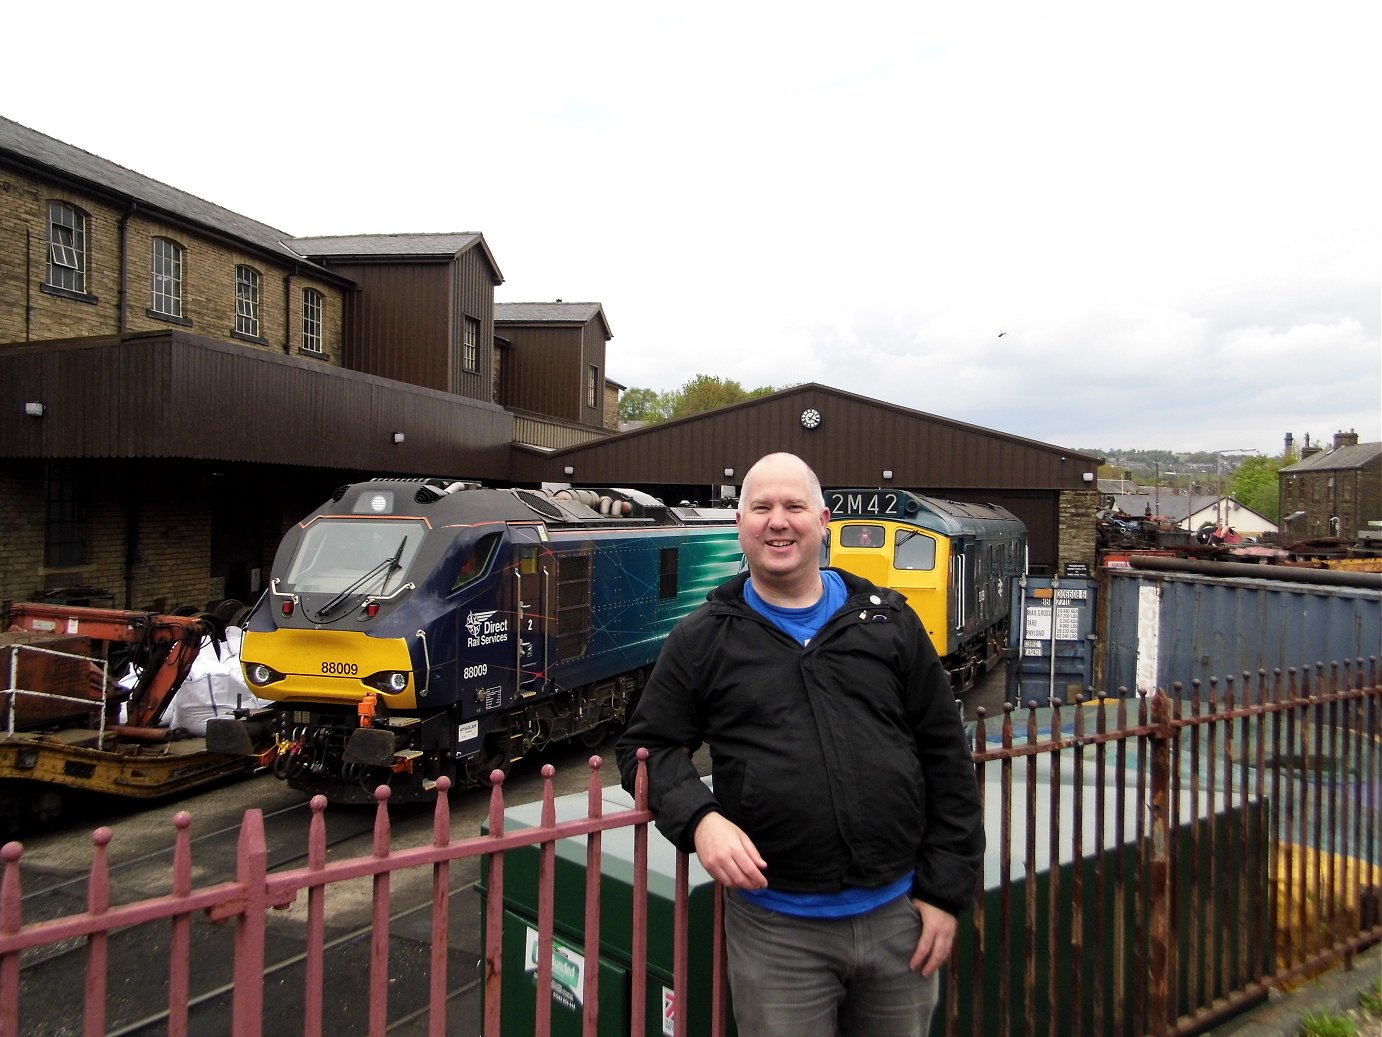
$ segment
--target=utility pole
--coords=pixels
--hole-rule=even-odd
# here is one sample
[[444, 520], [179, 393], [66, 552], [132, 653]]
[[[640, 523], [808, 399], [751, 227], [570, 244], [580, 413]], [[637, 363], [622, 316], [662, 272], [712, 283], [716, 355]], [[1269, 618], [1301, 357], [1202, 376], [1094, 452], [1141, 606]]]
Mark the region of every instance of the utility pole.
[[1227, 507], [1222, 478], [1222, 471], [1223, 455], [1227, 453], [1238, 454], [1257, 454], [1256, 450], [1252, 448], [1228, 448], [1214, 451], [1216, 458], [1216, 486], [1218, 497], [1216, 504], [1217, 524], [1221, 527], [1227, 525]]

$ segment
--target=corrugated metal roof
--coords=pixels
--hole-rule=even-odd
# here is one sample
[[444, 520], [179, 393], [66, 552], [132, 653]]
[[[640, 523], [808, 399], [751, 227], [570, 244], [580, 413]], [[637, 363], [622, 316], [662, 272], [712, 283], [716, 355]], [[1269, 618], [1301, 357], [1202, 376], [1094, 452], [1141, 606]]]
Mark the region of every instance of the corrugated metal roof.
[[668, 430], [684, 425], [703, 424], [720, 420], [739, 411], [759, 411], [768, 403], [817, 393], [851, 402], [867, 409], [888, 413], [901, 420], [946, 427], [963, 434], [973, 434], [995, 442], [1002, 442], [1051, 454], [1065, 455], [1096, 468], [1104, 462], [1102, 458], [1064, 447], [998, 431], [896, 404], [870, 398], [819, 383], [800, 383], [767, 395], [746, 400], [689, 416], [631, 428], [621, 433], [619, 438], [625, 441], [642, 435], [662, 439]]
[[167, 185], [0, 116], [0, 151], [67, 178], [85, 182], [106, 193], [134, 201], [182, 220], [241, 240], [262, 249], [302, 263], [301, 255], [283, 243], [291, 237], [284, 232]]
[[1331, 451], [1320, 452], [1281, 469], [1280, 472], [1293, 473], [1349, 469], [1361, 469], [1382, 455], [1382, 442], [1373, 442], [1339, 447]]
[[598, 316], [604, 325], [607, 338], [613, 338], [607, 318], [603, 314], [602, 305], [597, 302], [516, 302], [495, 304], [495, 324], [569, 323], [574, 324], [586, 324]]
[[[11, 345], [0, 351], [0, 458], [176, 457], [423, 474], [440, 471], [487, 479], [505, 477], [513, 436], [514, 417], [498, 405], [237, 343], [222, 342], [183, 331], [160, 331]], [[25, 415], [18, 401], [42, 399], [46, 409], [41, 420]]]

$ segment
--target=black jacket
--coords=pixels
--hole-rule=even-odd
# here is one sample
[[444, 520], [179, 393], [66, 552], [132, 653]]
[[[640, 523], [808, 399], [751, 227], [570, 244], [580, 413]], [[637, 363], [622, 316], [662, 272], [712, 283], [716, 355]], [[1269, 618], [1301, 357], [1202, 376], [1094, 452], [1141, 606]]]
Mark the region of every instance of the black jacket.
[[[767, 862], [766, 877], [774, 889], [819, 892], [883, 885], [916, 868], [913, 895], [955, 914], [970, 904], [984, 853], [983, 819], [970, 752], [947, 676], [921, 623], [902, 595], [841, 571], [849, 595], [845, 604], [804, 648], [744, 602], [744, 573], [713, 590], [707, 602], [673, 629], [616, 751], [624, 787], [633, 791], [638, 747], [648, 748], [649, 793], [659, 830], [680, 849], [693, 852], [695, 826], [706, 813], [718, 810], [744, 830]], [[702, 782], [689, 758], [705, 741], [711, 749], [713, 792]]]

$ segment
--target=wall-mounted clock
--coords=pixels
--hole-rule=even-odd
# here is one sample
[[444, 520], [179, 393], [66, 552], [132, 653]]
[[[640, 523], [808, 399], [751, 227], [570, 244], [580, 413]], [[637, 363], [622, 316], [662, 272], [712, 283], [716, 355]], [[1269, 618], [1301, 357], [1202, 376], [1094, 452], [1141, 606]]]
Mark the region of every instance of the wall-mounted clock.
[[822, 418], [821, 412], [814, 408], [807, 408], [800, 414], [800, 421], [803, 427], [809, 430], [817, 428], [821, 424]]

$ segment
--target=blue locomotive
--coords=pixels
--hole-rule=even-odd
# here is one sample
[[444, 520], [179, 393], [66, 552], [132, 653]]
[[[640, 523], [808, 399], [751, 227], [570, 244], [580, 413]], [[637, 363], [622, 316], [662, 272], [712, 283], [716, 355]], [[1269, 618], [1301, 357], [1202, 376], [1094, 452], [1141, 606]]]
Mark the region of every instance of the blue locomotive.
[[269, 706], [208, 723], [208, 747], [221, 752], [255, 753], [276, 742], [275, 772], [295, 787], [340, 802], [369, 802], [377, 785], [388, 784], [395, 802], [424, 798], [444, 774], [457, 786], [474, 785], [548, 742], [579, 738], [592, 745], [628, 714], [673, 624], [704, 601], [708, 590], [740, 569], [741, 559], [732, 510], [668, 506], [633, 490], [538, 490], [487, 488], [471, 481], [377, 479], [347, 485], [283, 537], [267, 591], [244, 621], [242, 660], [248, 686]]

